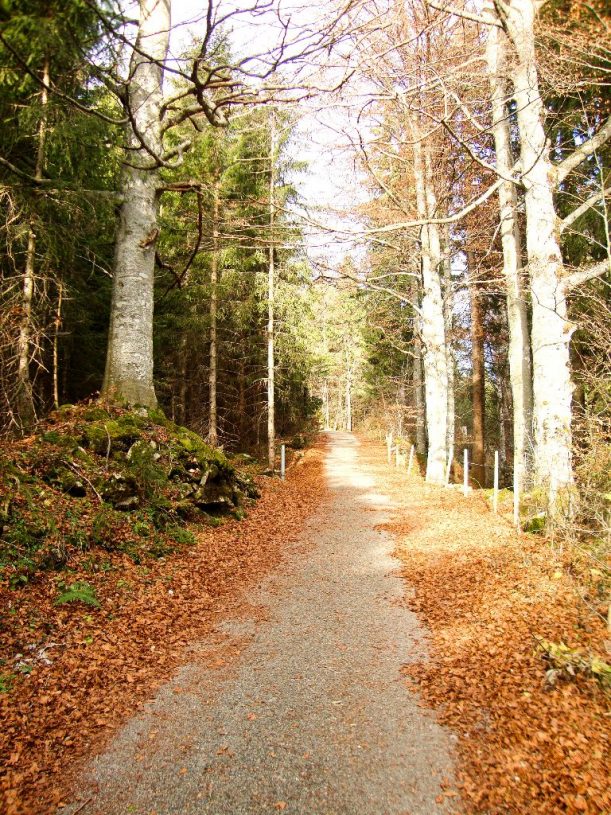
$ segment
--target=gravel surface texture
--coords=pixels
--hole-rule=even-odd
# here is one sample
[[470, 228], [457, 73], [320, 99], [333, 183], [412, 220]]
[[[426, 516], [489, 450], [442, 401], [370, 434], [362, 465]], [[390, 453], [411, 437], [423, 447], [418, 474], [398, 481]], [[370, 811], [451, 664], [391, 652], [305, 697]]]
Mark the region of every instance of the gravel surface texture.
[[439, 727], [399, 674], [402, 664], [425, 657], [425, 636], [414, 615], [406, 608], [391, 539], [375, 527], [385, 522], [392, 507], [358, 457], [358, 441], [350, 434], [332, 433], [325, 466], [331, 494], [310, 520], [299, 544], [289, 546], [283, 568], [260, 585], [219, 625], [213, 638], [193, 648], [193, 658], [141, 713], [129, 722], [85, 771], [77, 801], [59, 811], [67, 815], [241, 815], [282, 811], [302, 815], [432, 815], [445, 811], [440, 783], [451, 776], [453, 736]]

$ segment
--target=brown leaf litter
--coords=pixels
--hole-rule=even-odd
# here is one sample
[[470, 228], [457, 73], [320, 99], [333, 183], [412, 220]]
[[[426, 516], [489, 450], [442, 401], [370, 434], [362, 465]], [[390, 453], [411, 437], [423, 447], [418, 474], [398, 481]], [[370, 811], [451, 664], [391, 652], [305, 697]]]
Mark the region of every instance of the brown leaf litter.
[[137, 565], [122, 553], [108, 553], [107, 569], [93, 575], [77, 562], [70, 579], [85, 578], [95, 589], [102, 607], [100, 611], [77, 604], [55, 606], [56, 588], [51, 576], [44, 574], [19, 592], [0, 586], [0, 605], [4, 610], [0, 639], [0, 656], [10, 668], [19, 652], [27, 657], [27, 672], [14, 674], [10, 692], [0, 694], [0, 750], [3, 760], [0, 772], [0, 811], [8, 815], [48, 815], [67, 796], [71, 768], [104, 745], [123, 721], [152, 696], [157, 687], [169, 678], [184, 659], [187, 646], [204, 637], [224, 610], [236, 606], [244, 590], [280, 563], [285, 545], [298, 537], [304, 522], [326, 493], [322, 476], [322, 449], [309, 450], [289, 471], [286, 481], [261, 479], [262, 496], [243, 521], [229, 520], [218, 528], [194, 528], [198, 543], [147, 565]]
[[388, 466], [385, 449], [378, 443], [364, 442], [360, 453], [374, 465], [384, 489], [397, 504], [393, 519], [384, 528], [396, 538], [396, 554], [403, 562], [403, 575], [415, 592], [410, 604], [430, 630], [430, 661], [404, 668], [408, 683], [415, 684], [425, 703], [436, 710], [439, 719], [459, 736], [459, 785], [463, 811], [471, 815], [611, 814], [608, 698], [595, 680], [580, 676], [551, 688], [545, 682], [546, 665], [537, 651], [535, 637], [577, 646], [592, 654], [605, 655], [606, 627], [602, 618], [579, 596], [575, 556], [569, 547], [553, 549], [550, 542], [538, 536], [517, 534], [506, 520], [492, 514], [479, 494], [463, 497], [457, 490], [428, 487], [419, 476], [409, 476]]

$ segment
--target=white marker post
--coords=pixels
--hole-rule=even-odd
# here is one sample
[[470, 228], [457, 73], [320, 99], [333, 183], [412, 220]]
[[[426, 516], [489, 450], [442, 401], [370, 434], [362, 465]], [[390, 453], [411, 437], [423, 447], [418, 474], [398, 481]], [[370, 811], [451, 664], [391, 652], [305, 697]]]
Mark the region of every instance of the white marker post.
[[281, 479], [283, 480], [285, 479], [286, 465], [286, 451], [285, 444], [281, 444], [281, 452], [280, 471]]
[[387, 455], [388, 464], [391, 464], [391, 460], [392, 440], [392, 433], [391, 435], [390, 433], [386, 435]]
[[411, 446], [407, 471], [408, 475], [410, 474], [412, 469], [414, 456], [414, 451], [415, 449], [413, 443]]
[[449, 453], [447, 461], [445, 476], [445, 486], [447, 487], [449, 484], [454, 453], [454, 446], [450, 445]]
[[464, 447], [464, 453], [463, 457], [464, 463], [463, 493], [466, 497], [469, 489], [469, 472], [468, 449]]
[[493, 510], [495, 514], [498, 513], [498, 503], [499, 481], [499, 452], [495, 450], [494, 467], [494, 477], [493, 500]]

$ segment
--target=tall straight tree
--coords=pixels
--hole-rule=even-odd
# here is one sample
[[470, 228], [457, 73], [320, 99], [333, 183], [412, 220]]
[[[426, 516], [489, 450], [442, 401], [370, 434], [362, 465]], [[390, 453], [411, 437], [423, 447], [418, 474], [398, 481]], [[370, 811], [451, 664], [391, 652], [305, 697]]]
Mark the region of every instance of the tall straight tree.
[[512, 82], [519, 133], [521, 178], [525, 191], [526, 241], [531, 293], [535, 462], [536, 482], [547, 490], [550, 515], [571, 510], [568, 501], [573, 480], [572, 463], [571, 404], [572, 390], [569, 346], [573, 327], [568, 317], [567, 298], [572, 286], [609, 270], [610, 262], [599, 263], [568, 276], [564, 268], [554, 196], [557, 187], [566, 177], [611, 137], [611, 118], [603, 123], [595, 134], [581, 144], [558, 165], [551, 163], [551, 146], [545, 128], [546, 111], [540, 88], [535, 33], [536, 15], [542, 4], [539, 0], [494, 0], [494, 8], [512, 46], [513, 56], [506, 64]]
[[533, 407], [531, 354], [525, 273], [522, 267], [522, 255], [521, 236], [517, 212], [518, 197], [516, 187], [511, 178], [513, 166], [508, 106], [507, 47], [505, 34], [493, 25], [489, 30], [486, 47], [486, 55], [490, 85], [492, 129], [496, 155], [496, 167], [503, 180], [499, 189], [499, 205], [500, 225], [509, 332], [509, 365], [513, 407], [513, 455], [514, 479], [520, 489], [529, 488], [532, 466], [532, 415]]
[[425, 388], [425, 407], [428, 444], [426, 478], [429, 483], [444, 484], [447, 458], [448, 424], [448, 356], [446, 348], [445, 321], [440, 273], [442, 265], [441, 244], [438, 226], [435, 222], [436, 209], [429, 141], [425, 139], [419, 127], [412, 121], [414, 175], [418, 217], [426, 222], [421, 227], [420, 237], [421, 249], [422, 297], [420, 330], [424, 348], [423, 361]]
[[138, 32], [130, 63], [126, 108], [129, 114], [127, 129], [128, 156], [123, 169], [121, 191], [123, 200], [116, 240], [111, 315], [103, 395], [121, 397], [132, 403], [153, 407], [157, 402], [153, 379], [153, 322], [155, 247], [158, 235], [157, 214], [158, 161], [163, 152], [161, 122], [163, 67], [168, 51], [171, 22], [170, 0], [141, 0]]

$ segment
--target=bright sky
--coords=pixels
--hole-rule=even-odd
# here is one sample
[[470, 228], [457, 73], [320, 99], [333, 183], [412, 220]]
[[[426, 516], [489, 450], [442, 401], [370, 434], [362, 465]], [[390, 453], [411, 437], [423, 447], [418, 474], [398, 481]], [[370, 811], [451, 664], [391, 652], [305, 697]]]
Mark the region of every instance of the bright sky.
[[[347, 227], [337, 212], [356, 203], [355, 197], [359, 189], [350, 159], [341, 147], [342, 138], [339, 132], [345, 123], [345, 115], [329, 106], [329, 100], [323, 97], [319, 100], [299, 104], [300, 120], [291, 143], [292, 157], [309, 165], [307, 172], [298, 174], [291, 180], [299, 190], [305, 208], [317, 221]], [[270, 12], [254, 17], [246, 13], [235, 16], [230, 23], [236, 53], [249, 56], [265, 53], [278, 45], [281, 31], [276, 14]], [[201, 18], [207, 5], [193, 0], [172, 0], [173, 33], [171, 51], [177, 56], [190, 40], [203, 30], [204, 22]], [[334, 1], [304, 4], [295, 0], [278, 0], [275, 6], [284, 21], [291, 19], [299, 22], [289, 40], [293, 39], [306, 28], [313, 32], [317, 30], [317, 18], [326, 14]], [[337, 267], [349, 248], [334, 242], [333, 237], [313, 229], [308, 232], [308, 251], [313, 258]], [[245, 9], [247, 3], [231, 0], [224, 7]]]

